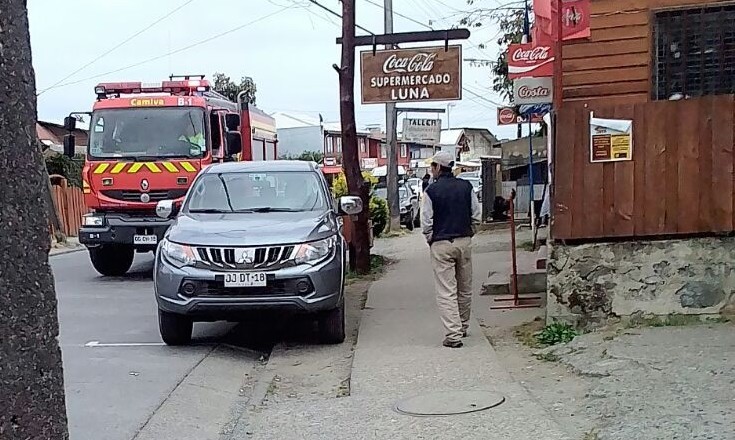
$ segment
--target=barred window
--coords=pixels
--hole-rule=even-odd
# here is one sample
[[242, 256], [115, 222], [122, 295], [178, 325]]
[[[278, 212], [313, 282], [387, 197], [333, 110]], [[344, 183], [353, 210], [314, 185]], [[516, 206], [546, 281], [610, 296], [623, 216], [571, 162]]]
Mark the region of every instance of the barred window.
[[655, 67], [653, 71], [653, 94], [655, 99], [678, 99], [682, 97], [696, 97], [706, 95], [728, 94], [735, 93], [735, 5], [672, 10], [656, 13], [654, 26], [655, 48]]

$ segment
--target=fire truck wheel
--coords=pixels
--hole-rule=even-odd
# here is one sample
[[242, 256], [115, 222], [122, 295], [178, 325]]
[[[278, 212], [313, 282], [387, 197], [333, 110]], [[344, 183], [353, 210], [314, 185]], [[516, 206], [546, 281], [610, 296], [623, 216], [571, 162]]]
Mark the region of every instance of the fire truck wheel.
[[134, 248], [129, 246], [107, 245], [89, 249], [90, 258], [95, 270], [104, 276], [123, 276], [130, 268], [134, 258]]
[[159, 329], [162, 340], [168, 345], [185, 345], [191, 342], [193, 323], [191, 319], [185, 316], [165, 312], [159, 309], [158, 313], [159, 317]]

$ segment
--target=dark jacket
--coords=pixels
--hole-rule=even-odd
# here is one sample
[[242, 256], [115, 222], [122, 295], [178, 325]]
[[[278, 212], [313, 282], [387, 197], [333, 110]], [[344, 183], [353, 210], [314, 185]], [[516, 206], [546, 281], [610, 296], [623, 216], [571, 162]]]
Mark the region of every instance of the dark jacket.
[[427, 188], [426, 193], [427, 199], [424, 203], [426, 215], [431, 217], [422, 219], [429, 243], [463, 237], [471, 237], [473, 233], [473, 217], [479, 208], [470, 182], [457, 178], [450, 173], [446, 173], [439, 176], [436, 181]]

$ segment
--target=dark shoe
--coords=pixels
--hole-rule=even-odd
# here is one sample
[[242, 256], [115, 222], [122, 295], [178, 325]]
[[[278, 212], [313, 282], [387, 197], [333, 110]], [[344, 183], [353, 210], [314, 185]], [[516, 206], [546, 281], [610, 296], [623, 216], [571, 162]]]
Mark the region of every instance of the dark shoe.
[[466, 338], [468, 335], [468, 334], [467, 330], [463, 330], [462, 334], [462, 338]]
[[446, 340], [446, 338], [443, 342], [443, 346], [445, 347], [452, 348], [459, 348], [463, 347], [463, 345], [462, 341], [458, 341]]

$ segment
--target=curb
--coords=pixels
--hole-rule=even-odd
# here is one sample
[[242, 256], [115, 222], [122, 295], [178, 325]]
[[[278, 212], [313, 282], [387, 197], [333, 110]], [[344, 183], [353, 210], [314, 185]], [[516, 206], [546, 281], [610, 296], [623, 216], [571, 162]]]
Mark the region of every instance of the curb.
[[59, 251], [53, 253], [49, 252], [49, 258], [50, 258], [67, 254], [72, 253], [79, 252], [87, 249], [85, 248], [87, 247], [81, 246], [77, 248], [59, 250]]

